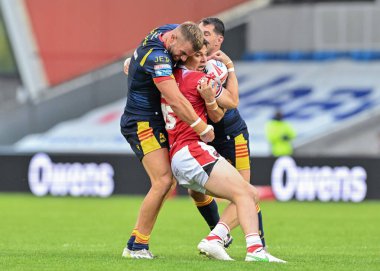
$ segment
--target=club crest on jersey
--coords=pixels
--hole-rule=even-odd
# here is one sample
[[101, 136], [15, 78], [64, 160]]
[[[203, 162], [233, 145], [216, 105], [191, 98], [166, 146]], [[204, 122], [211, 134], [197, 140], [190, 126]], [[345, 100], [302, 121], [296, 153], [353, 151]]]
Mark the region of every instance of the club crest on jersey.
[[168, 76], [172, 75], [172, 68], [170, 64], [158, 64], [153, 66], [155, 74], [157, 77], [162, 76]]
[[166, 142], [166, 138], [163, 133], [160, 133], [159, 137], [160, 139], [160, 143], [162, 143]]
[[215, 150], [214, 149], [213, 154], [215, 157], [220, 157], [219, 153]]
[[207, 83], [209, 79], [207, 79], [211, 77], [209, 77], [204, 76], [198, 80], [197, 85], [199, 85], [199, 87], [202, 83], [207, 81]]

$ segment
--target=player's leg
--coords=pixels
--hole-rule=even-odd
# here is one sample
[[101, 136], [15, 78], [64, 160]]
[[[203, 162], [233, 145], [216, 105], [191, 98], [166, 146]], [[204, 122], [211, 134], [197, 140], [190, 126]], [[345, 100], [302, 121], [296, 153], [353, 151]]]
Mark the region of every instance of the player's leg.
[[[215, 145], [216, 150], [232, 164], [239, 172], [246, 182], [250, 183], [251, 172], [249, 141], [249, 137], [248, 130], [244, 129], [240, 134], [225, 141]], [[229, 215], [226, 216], [226, 222], [229, 226], [232, 229], [238, 226], [239, 224], [237, 217], [236, 211], [231, 209]], [[259, 204], [257, 202], [256, 209], [258, 213], [259, 231], [260, 237], [262, 241], [265, 248], [264, 231], [262, 217], [262, 213]]]
[[[227, 207], [230, 208], [236, 208], [240, 220], [240, 224], [246, 234], [247, 248], [248, 252], [254, 254], [257, 260], [269, 261], [262, 247], [262, 244], [258, 232], [257, 214], [254, 207], [257, 196], [257, 192], [255, 188], [245, 181], [233, 166], [228, 163], [225, 159], [217, 154], [214, 148], [201, 142], [193, 142], [175, 153], [172, 159], [171, 167], [178, 183], [185, 187], [204, 193], [208, 190], [213, 194], [231, 201], [237, 207]], [[201, 241], [198, 245], [200, 252], [216, 259], [225, 260], [232, 260], [224, 249], [222, 237], [227, 235], [229, 231], [228, 227], [223, 221], [223, 214], [221, 220], [208, 236]]]
[[[211, 231], [212, 230], [213, 230], [218, 223], [220, 219], [219, 213], [218, 210], [218, 206], [215, 200], [212, 196], [208, 195], [189, 189], [188, 188], [188, 192], [194, 201], [197, 208], [207, 223]], [[225, 249], [226, 248], [227, 248], [231, 245], [233, 241], [233, 237], [228, 233], [226, 237], [223, 240]], [[235, 213], [236, 215], [236, 211], [234, 211]], [[237, 224], [238, 226], [238, 222], [236, 222]]]
[[142, 202], [135, 227], [123, 252], [123, 256], [127, 257], [131, 256], [135, 258], [154, 258], [149, 251], [149, 244], [150, 234], [152, 230], [163, 202], [171, 188], [173, 181], [167, 146], [166, 134], [161, 119], [157, 121], [153, 119], [150, 121], [136, 121], [131, 117], [131, 121], [122, 128], [122, 132], [131, 146], [132, 149], [141, 161], [150, 179], [151, 184], [151, 188]]
[[[256, 205], [256, 209], [258, 216], [259, 230], [259, 234], [263, 244], [264, 248], [266, 247], [266, 244], [264, 236], [264, 231], [263, 222], [262, 213], [259, 202], [258, 201]], [[243, 169], [238, 171], [241, 174], [245, 181], [247, 181], [249, 184], [250, 180], [251, 170], [249, 169]]]
[[[252, 207], [256, 205], [256, 201], [258, 196], [256, 189], [245, 181], [243, 179], [236, 169], [225, 160], [221, 158], [215, 165], [205, 186], [206, 190], [219, 197], [227, 199], [231, 201], [230, 205], [227, 207], [227, 211], [236, 208], [240, 224], [246, 236], [247, 250], [247, 254], [253, 254], [256, 260], [264, 261], [268, 261], [263, 249], [261, 241], [258, 232], [258, 221], [257, 214]], [[209, 247], [215, 248], [216, 246], [212, 244], [225, 236], [222, 236], [228, 233], [228, 226], [224, 222], [225, 213], [223, 213], [221, 217], [220, 222], [209, 235], [209, 236], [202, 240], [198, 247], [209, 249]]]
[[172, 185], [173, 180], [168, 157], [168, 152], [166, 148], [161, 148], [144, 156], [142, 162], [151, 182], [151, 187], [144, 199], [141, 205], [137, 219], [136, 225], [128, 242], [128, 248], [134, 252], [131, 256], [137, 258], [150, 258], [151, 253], [149, 253], [149, 244], [150, 234], [156, 221], [158, 214], [165, 199]]
[[[249, 134], [247, 128], [243, 132], [234, 138], [235, 146], [235, 162], [234, 160], [235, 167], [246, 181], [250, 184], [251, 176], [250, 150], [249, 145]], [[259, 232], [264, 248], [266, 247], [264, 235], [264, 229], [263, 225], [262, 212], [260, 207], [259, 202], [257, 202], [256, 209], [258, 214]]]
[[[155, 223], [160, 209], [164, 201], [170, 193], [171, 190], [175, 188], [175, 185], [173, 185], [174, 179], [169, 183], [170, 178], [172, 178], [171, 171], [167, 171], [168, 167], [165, 152], [166, 149], [161, 149], [149, 154], [144, 157], [143, 162], [144, 167], [151, 181], [151, 187], [144, 199], [140, 207], [140, 208], [135, 226], [128, 241], [127, 246], [123, 254], [124, 257], [130, 257], [131, 250], [135, 252], [132, 256], [138, 258], [138, 257], [147, 258], [143, 256], [152, 255], [149, 251], [149, 241], [150, 235]], [[157, 161], [165, 161], [159, 165], [157, 170], [157, 162], [151, 162], [151, 160]], [[153, 157], [161, 157], [157, 160]], [[137, 252], [142, 249], [141, 253]], [[148, 173], [153, 171], [153, 174]]]
[[[257, 214], [252, 209], [252, 205], [255, 205], [255, 200], [258, 196], [256, 189], [245, 181], [243, 179], [236, 169], [231, 166], [225, 159], [220, 159], [215, 165], [208, 180], [205, 185], [206, 190], [219, 197], [229, 200], [233, 204], [235, 204], [238, 218], [242, 228], [245, 233], [249, 233], [252, 231], [258, 232]], [[224, 212], [221, 217], [221, 221], [226, 219]]]
[[169, 160], [168, 151], [165, 147], [146, 154], [142, 161], [144, 167], [151, 181], [151, 187], [144, 199], [141, 205], [137, 221], [137, 228], [140, 233], [145, 236], [150, 235], [158, 215], [158, 213], [166, 196], [171, 188], [173, 180]]
[[220, 219], [218, 211], [218, 206], [215, 200], [212, 196], [206, 195], [202, 193], [189, 189], [188, 188], [188, 193], [192, 198], [198, 210], [208, 225], [211, 231], [215, 226], [216, 226]]
[[[233, 162], [233, 164], [243, 178], [246, 182], [250, 183], [251, 175], [251, 166], [249, 152], [250, 154], [249, 147], [249, 135], [247, 130], [244, 130], [241, 134], [234, 138], [235, 144], [235, 156]], [[273, 256], [268, 252], [266, 248], [266, 244], [264, 234], [264, 230], [262, 213], [259, 202], [257, 200], [256, 209], [258, 215], [259, 231], [259, 235], [262, 242], [264, 248], [267, 253], [267, 256], [271, 262], [277, 262], [286, 263], [282, 260]], [[231, 222], [234, 227], [234, 223], [239, 222], [235, 220], [235, 221]]]

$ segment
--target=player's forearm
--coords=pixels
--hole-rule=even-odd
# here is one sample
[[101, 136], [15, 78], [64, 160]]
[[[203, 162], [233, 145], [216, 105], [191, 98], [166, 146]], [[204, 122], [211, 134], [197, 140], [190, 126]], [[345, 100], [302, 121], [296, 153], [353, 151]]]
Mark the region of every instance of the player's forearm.
[[155, 84], [161, 93], [176, 115], [183, 121], [184, 121], [190, 125], [196, 133], [202, 136], [203, 132], [205, 132], [208, 126], [205, 122], [201, 120], [194, 110], [192, 106], [188, 100], [184, 97], [178, 88], [175, 80], [168, 80]]
[[228, 109], [232, 109], [237, 108], [239, 102], [238, 83], [236, 75], [234, 71], [234, 66], [232, 61], [228, 61], [230, 62], [226, 65], [229, 71], [228, 76], [226, 87], [223, 91], [222, 95], [217, 99], [218, 104], [222, 107]]
[[[229, 72], [226, 86], [226, 90], [227, 90], [231, 97], [232, 102], [236, 109], [237, 105], [238, 107], [239, 102], [238, 83], [238, 81], [236, 75], [234, 71], [234, 67], [232, 66], [232, 71]], [[229, 68], [230, 69], [231, 71], [231, 68]]]
[[[198, 134], [203, 141], [208, 142], [212, 141], [214, 138], [213, 127], [205, 122], [197, 115], [189, 101], [180, 93], [182, 97], [183, 98], [176, 99], [170, 104], [172, 109], [177, 116], [182, 120], [188, 123], [193, 130]], [[210, 132], [210, 128], [212, 131], [212, 139], [206, 139], [206, 140], [202, 137], [205, 136]]]
[[169, 103], [175, 114], [182, 120], [189, 124], [191, 124], [199, 118], [199, 117], [195, 112], [192, 106], [188, 100], [182, 95], [181, 95], [174, 99], [169, 102]]
[[224, 90], [221, 96], [220, 96], [216, 99], [219, 106], [226, 109], [232, 109], [237, 108], [238, 104], [231, 96], [226, 90]]
[[207, 113], [210, 120], [215, 123], [219, 122], [223, 117], [226, 110], [220, 107], [219, 106], [216, 101], [213, 103], [206, 103]]

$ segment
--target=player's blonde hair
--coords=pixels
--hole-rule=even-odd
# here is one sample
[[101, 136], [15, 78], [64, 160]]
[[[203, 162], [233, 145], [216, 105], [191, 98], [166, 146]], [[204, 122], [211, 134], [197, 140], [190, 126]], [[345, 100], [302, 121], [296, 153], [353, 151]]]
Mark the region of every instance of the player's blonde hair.
[[183, 23], [178, 26], [178, 29], [182, 35], [185, 40], [190, 42], [194, 51], [195, 52], [200, 50], [203, 46], [204, 36], [203, 38], [203, 33], [199, 27], [198, 25], [193, 22], [188, 21]]

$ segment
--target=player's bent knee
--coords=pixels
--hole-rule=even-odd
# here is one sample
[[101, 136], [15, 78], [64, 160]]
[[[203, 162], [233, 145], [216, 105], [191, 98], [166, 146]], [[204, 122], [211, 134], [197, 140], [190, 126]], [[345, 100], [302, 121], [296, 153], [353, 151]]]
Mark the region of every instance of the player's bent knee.
[[151, 178], [151, 189], [157, 193], [159, 193], [163, 195], [167, 194], [173, 187], [173, 179], [170, 171], [170, 174], [162, 174], [158, 176], [153, 176], [155, 177]]
[[155, 187], [169, 190], [172, 187], [173, 183], [172, 178], [170, 177], [162, 177], [155, 179], [152, 183], [152, 187]]
[[202, 193], [189, 189], [188, 188], [188, 193], [194, 201], [199, 202], [201, 202], [205, 201], [208, 197], [208, 196]]
[[259, 194], [257, 189], [253, 186], [249, 184], [248, 183], [249, 188], [247, 190], [249, 191], [251, 198], [253, 198], [256, 204], [259, 202]]

